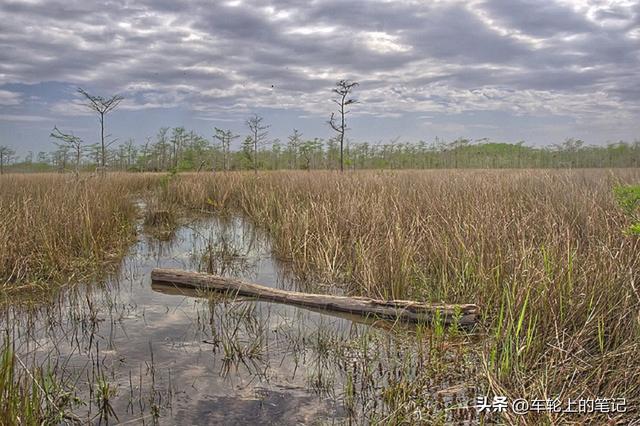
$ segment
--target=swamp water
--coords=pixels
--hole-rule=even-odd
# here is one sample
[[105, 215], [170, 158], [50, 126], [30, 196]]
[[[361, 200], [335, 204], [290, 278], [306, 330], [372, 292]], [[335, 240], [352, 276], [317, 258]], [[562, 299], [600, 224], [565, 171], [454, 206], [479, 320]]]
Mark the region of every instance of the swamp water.
[[464, 334], [437, 338], [426, 328], [383, 322], [368, 322], [364, 319], [251, 300], [233, 299], [150, 283], [150, 271], [156, 267], [187, 269], [237, 277], [265, 285], [294, 290], [335, 293], [333, 289], [297, 282], [272, 255], [268, 239], [241, 218], [222, 219], [208, 216], [180, 226], [163, 242], [140, 230], [140, 237], [122, 263], [117, 274], [101, 283], [63, 291], [56, 302], [28, 312], [17, 307], [3, 307], [0, 330], [10, 338], [21, 367], [37, 365], [50, 369], [76, 399], [72, 410], [78, 422], [98, 424], [329, 424], [413, 421], [475, 422], [475, 410], [466, 408], [472, 400], [476, 360]]

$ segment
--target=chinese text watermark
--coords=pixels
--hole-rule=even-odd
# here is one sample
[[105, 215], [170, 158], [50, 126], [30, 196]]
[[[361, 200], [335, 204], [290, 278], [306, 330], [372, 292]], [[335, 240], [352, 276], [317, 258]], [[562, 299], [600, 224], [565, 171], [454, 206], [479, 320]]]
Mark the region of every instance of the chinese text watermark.
[[517, 398], [509, 400], [506, 396], [501, 396], [497, 395], [492, 398], [485, 396], [477, 396], [475, 403], [475, 408], [479, 413], [502, 412], [510, 411], [515, 414], [523, 415], [529, 413], [618, 413], [622, 413], [626, 412], [626, 398], [593, 398], [567, 399], [565, 402], [557, 398], [553, 399], [533, 399]]

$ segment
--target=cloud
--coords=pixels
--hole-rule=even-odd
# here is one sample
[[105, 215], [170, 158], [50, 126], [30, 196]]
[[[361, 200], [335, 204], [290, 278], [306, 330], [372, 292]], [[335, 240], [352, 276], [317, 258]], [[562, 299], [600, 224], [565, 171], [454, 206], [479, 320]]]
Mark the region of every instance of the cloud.
[[21, 122], [33, 122], [50, 121], [51, 119], [50, 117], [18, 114], [0, 114], [0, 120], [8, 121]]
[[21, 94], [5, 90], [0, 90], [0, 105], [4, 106], [8, 106], [19, 105], [21, 102]]
[[[588, 122], [590, 117], [636, 117], [640, 112], [640, 4], [629, 1], [500, 0], [400, 1], [289, 0], [268, 2], [253, 0], [228, 2], [197, 0], [110, 0], [106, 2], [79, 0], [5, 1], [0, 6], [0, 86], [61, 82], [106, 95], [120, 92], [127, 97], [121, 109], [134, 111], [163, 108], [182, 108], [202, 117], [226, 117], [231, 113], [244, 114], [257, 108], [293, 108], [304, 114], [324, 114], [330, 109], [330, 89], [338, 78], [360, 80], [357, 95], [361, 102], [354, 114], [388, 117], [404, 113], [458, 113], [466, 111], [505, 111], [517, 114], [562, 114]], [[40, 96], [51, 114], [68, 115], [86, 114], [72, 90], [63, 97]], [[0, 89], [0, 107], [14, 107], [20, 104], [22, 94]]]
[[480, 8], [488, 12], [488, 16], [494, 20], [496, 26], [531, 36], [546, 38], [565, 34], [570, 35], [590, 33], [597, 29], [596, 24], [589, 21], [588, 17], [578, 12], [568, 5], [548, 0], [492, 0], [482, 2]]

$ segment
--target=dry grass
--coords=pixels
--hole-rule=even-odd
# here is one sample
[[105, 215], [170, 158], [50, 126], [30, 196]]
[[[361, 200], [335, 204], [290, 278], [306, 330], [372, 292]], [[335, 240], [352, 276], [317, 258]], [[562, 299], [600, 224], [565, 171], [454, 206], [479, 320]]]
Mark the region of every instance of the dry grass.
[[[477, 332], [485, 335], [480, 390], [516, 398], [627, 398], [627, 412], [610, 416], [623, 423], [640, 416], [640, 292], [640, 237], [623, 232], [631, 224], [613, 199], [612, 188], [618, 183], [640, 182], [640, 170], [525, 171], [422, 171], [337, 173], [329, 172], [277, 172], [255, 176], [251, 173], [193, 174], [160, 180], [154, 175], [110, 175], [106, 180], [86, 178], [79, 183], [62, 176], [4, 176], [0, 181], [0, 282], [14, 287], [23, 283], [76, 280], [111, 259], [118, 259], [131, 241], [134, 209], [130, 194], [161, 184], [160, 199], [165, 205], [245, 214], [273, 236], [275, 255], [290, 262], [298, 276], [339, 283], [350, 293], [389, 298], [417, 298], [428, 301], [475, 302], [483, 307], [484, 319]], [[560, 421], [555, 413], [506, 420], [534, 424]]]
[[68, 175], [48, 174], [32, 175], [5, 175], [0, 180], [0, 284], [5, 291], [28, 287], [51, 287], [51, 283], [62, 283], [80, 281], [120, 259], [132, 241], [136, 209], [131, 195], [154, 185], [158, 178], [152, 175], [111, 174], [105, 178], [83, 176], [78, 180]]
[[[640, 363], [637, 356], [640, 344], [640, 238], [623, 233], [630, 221], [616, 205], [611, 188], [619, 182], [639, 182], [640, 171], [632, 169], [612, 172], [604, 170], [549, 171], [492, 171], [366, 172], [342, 175], [329, 172], [285, 172], [262, 175], [236, 174], [209, 176], [182, 176], [171, 183], [166, 200], [197, 208], [241, 211], [273, 235], [276, 255], [291, 262], [298, 274], [341, 283], [352, 293], [391, 298], [416, 297], [429, 301], [478, 302], [484, 309], [484, 321], [480, 331], [488, 334], [484, 351], [484, 385], [493, 393], [514, 397], [575, 399], [590, 397], [627, 397], [627, 413], [613, 415], [625, 419], [637, 418], [640, 404]], [[557, 414], [548, 414], [547, 422], [557, 420]]]

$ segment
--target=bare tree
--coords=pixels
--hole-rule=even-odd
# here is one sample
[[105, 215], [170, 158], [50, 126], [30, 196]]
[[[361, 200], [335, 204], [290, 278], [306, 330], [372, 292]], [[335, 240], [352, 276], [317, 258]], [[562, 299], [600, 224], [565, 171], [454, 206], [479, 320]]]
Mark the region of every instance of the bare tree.
[[0, 146], [0, 174], [4, 174], [4, 168], [5, 164], [8, 164], [15, 152], [14, 150], [7, 146]]
[[78, 93], [82, 94], [87, 100], [86, 107], [98, 114], [98, 118], [100, 123], [101, 133], [101, 166], [104, 170], [106, 166], [106, 149], [110, 143], [106, 143], [105, 140], [108, 135], [105, 135], [105, 116], [117, 108], [118, 106], [124, 98], [119, 95], [115, 95], [108, 98], [104, 98], [100, 96], [91, 95], [81, 88], [78, 88]]
[[247, 120], [247, 125], [251, 133], [251, 137], [253, 146], [253, 161], [254, 171], [257, 175], [258, 165], [258, 160], [257, 156], [258, 152], [258, 146], [266, 141], [268, 133], [269, 125], [262, 124], [264, 118], [256, 114]]
[[55, 143], [60, 149], [64, 146], [72, 149], [75, 155], [75, 173], [77, 177], [79, 173], [79, 168], [83, 150], [84, 150], [83, 143], [82, 139], [72, 134], [68, 134], [61, 132], [55, 125], [49, 137], [62, 141], [62, 143]]
[[345, 118], [349, 111], [345, 109], [348, 105], [355, 104], [357, 100], [348, 97], [352, 91], [359, 84], [356, 82], [352, 82], [348, 80], [341, 80], [336, 83], [336, 87], [332, 91], [338, 96], [332, 101], [338, 105], [339, 109], [339, 121], [335, 118], [335, 113], [332, 113], [329, 122], [328, 122], [334, 131], [338, 132], [338, 137], [340, 144], [340, 168], [341, 172], [344, 171], [344, 157], [343, 153], [344, 139], [347, 128]]
[[215, 127], [215, 131], [214, 138], [220, 141], [221, 146], [223, 154], [223, 168], [226, 172], [229, 168], [228, 159], [230, 151], [231, 142], [235, 139], [239, 138], [239, 135], [234, 135], [231, 130], [223, 130]]

